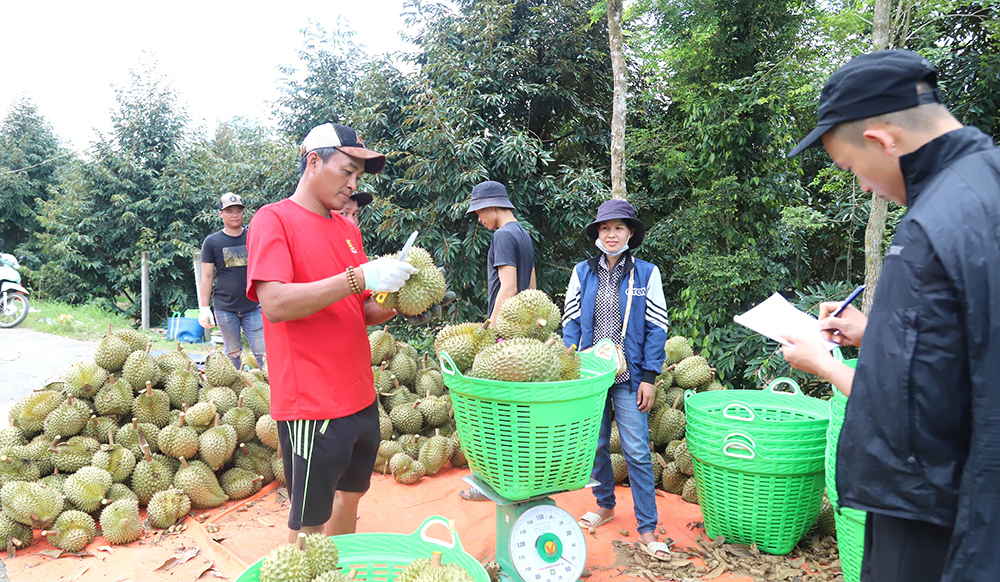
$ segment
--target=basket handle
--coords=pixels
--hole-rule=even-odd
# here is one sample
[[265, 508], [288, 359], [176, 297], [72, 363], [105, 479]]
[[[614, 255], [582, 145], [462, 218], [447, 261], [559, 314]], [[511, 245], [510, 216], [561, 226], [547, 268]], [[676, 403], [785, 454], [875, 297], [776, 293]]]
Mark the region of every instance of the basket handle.
[[835, 347], [831, 352], [836, 361], [841, 362], [845, 361], [844, 360], [842, 353], [842, 351], [840, 347]]
[[[782, 377], [776, 379], [769, 384], [766, 389], [772, 393], [777, 394], [781, 394], [787, 396], [799, 396], [803, 395], [799, 386], [792, 378]], [[786, 384], [792, 387], [792, 391], [790, 392], [775, 389], [782, 384]]]
[[[740, 431], [731, 431], [724, 437], [723, 442], [725, 444], [730, 442], [730, 439], [740, 438], [744, 438], [749, 442], [751, 446], [755, 448], [758, 446], [754, 439], [748, 434], [744, 432]], [[740, 441], [733, 441], [738, 443]]]
[[[724, 407], [722, 413], [724, 417], [728, 419], [746, 422], [751, 422], [755, 420], [755, 414], [751, 408], [745, 404], [738, 402], [733, 402]], [[749, 414], [749, 417], [746, 416], [734, 415], [730, 413], [730, 408], [739, 408], [745, 411]]]
[[[409, 534], [412, 536], [417, 536], [422, 540], [426, 542], [435, 544], [448, 549], [456, 549], [464, 551], [458, 537], [457, 530], [453, 521], [441, 516], [431, 516], [425, 520], [415, 534]], [[451, 536], [451, 541], [446, 541], [433, 537], [429, 537], [426, 533], [427, 529], [435, 525], [442, 525], [447, 528]]]
[[[722, 453], [727, 456], [740, 459], [751, 460], [755, 458], [756, 454], [754, 449], [748, 445], [738, 442], [728, 442], [723, 445], [722, 449]], [[748, 452], [749, 456], [746, 455], [733, 453], [728, 450], [731, 447], [744, 450]]]
[[438, 358], [442, 372], [454, 376], [463, 376], [450, 356], [446, 351], [443, 351], [438, 354]]

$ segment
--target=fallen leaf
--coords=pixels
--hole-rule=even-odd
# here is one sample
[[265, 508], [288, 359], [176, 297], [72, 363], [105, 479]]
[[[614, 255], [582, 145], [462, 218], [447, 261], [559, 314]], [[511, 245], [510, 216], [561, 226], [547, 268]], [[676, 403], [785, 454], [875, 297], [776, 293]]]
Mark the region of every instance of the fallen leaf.
[[286, 488], [280, 488], [276, 490], [276, 502], [280, 504], [288, 500], [289, 497]]
[[760, 553], [758, 548], [755, 542], [752, 542], [750, 546], [750, 551], [753, 553], [754, 557], [759, 557]]
[[267, 519], [263, 517], [261, 517], [257, 519], [261, 524], [269, 527], [273, 527], [273, 523]]
[[216, 543], [220, 543], [226, 539], [228, 538], [228, 534], [214, 534], [211, 536], [212, 540], [216, 542]]
[[161, 566], [154, 570], [154, 572], [167, 571], [175, 566], [186, 562], [197, 555], [200, 550], [198, 547], [194, 547], [177, 554], [167, 559]]
[[63, 550], [55, 549], [51, 550], [44, 550], [37, 553], [53, 558], [58, 558], [64, 553]]
[[800, 568], [804, 565], [806, 561], [804, 555], [794, 559], [788, 562], [789, 566], [793, 568]]
[[157, 572], [162, 571], [166, 571], [175, 566], [179, 563], [177, 557], [170, 557], [159, 567], [152, 571]]
[[200, 547], [192, 547], [177, 556], [180, 564], [186, 563], [188, 561], [198, 555], [200, 551]]
[[196, 571], [197, 573], [195, 580], [200, 578], [207, 572], [213, 569], [214, 565], [214, 561], [208, 561], [207, 565], [204, 566], [200, 571]]
[[674, 568], [679, 568], [688, 566], [692, 564], [691, 560], [676, 558], [669, 562], [670, 566]]
[[71, 582], [78, 579], [85, 573], [89, 570], [90, 566], [87, 566], [84, 568], [78, 573], [69, 579], [69, 582]]
[[104, 551], [109, 553], [110, 554], [114, 554], [114, 551], [111, 546], [105, 545], [101, 546], [98, 546], [96, 549], [99, 551]]
[[781, 580], [791, 578], [796, 576], [800, 576], [804, 573], [799, 569], [785, 568], [778, 568], [776, 572], [775, 578]]
[[745, 546], [734, 544], [725, 544], [724, 549], [733, 555], [740, 558], [747, 559], [753, 557], [753, 554], [751, 550]]
[[722, 575], [726, 571], [727, 565], [725, 564], [721, 564], [704, 576], [703, 575], [703, 579], [707, 580], [711, 580], [716, 578]]

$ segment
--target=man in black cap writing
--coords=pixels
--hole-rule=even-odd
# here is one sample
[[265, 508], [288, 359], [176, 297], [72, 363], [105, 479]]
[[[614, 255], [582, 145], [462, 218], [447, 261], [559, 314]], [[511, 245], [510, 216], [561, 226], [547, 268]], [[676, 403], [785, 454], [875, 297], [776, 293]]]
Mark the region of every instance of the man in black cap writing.
[[821, 325], [828, 340], [861, 347], [856, 371], [834, 360], [815, 337], [789, 337], [783, 355], [794, 367], [822, 376], [850, 397], [838, 446], [836, 483], [841, 505], [868, 512], [861, 581], [980, 581], [1000, 579], [1000, 314], [1000, 152], [980, 130], [962, 126], [943, 105], [936, 72], [927, 60], [912, 52], [895, 50], [859, 56], [832, 75], [821, 92], [817, 128], [788, 155], [792, 156], [821, 142], [837, 165], [856, 174], [863, 189], [908, 208], [888, 250], [879, 286], [868, 318], [850, 306], [839, 317], [828, 317], [840, 304], [821, 304]]

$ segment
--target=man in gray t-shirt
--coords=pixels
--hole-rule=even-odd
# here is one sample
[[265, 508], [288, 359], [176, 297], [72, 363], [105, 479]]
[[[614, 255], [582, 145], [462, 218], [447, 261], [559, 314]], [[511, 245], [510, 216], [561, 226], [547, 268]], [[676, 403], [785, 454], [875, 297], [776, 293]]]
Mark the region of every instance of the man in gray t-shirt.
[[[502, 303], [525, 289], [536, 289], [533, 243], [528, 233], [518, 222], [512, 212], [513, 207], [503, 185], [494, 181], [484, 181], [473, 188], [468, 213], [476, 213], [481, 224], [493, 233], [487, 261], [488, 275], [488, 306], [487, 313], [491, 321], [496, 322]], [[473, 487], [459, 492], [463, 499], [474, 501], [488, 501], [487, 497]]]

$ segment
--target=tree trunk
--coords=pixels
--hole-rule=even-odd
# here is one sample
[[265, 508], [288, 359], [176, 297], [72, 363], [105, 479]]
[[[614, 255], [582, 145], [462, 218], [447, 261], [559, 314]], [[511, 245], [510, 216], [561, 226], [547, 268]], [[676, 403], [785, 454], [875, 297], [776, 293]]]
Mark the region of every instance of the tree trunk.
[[622, 0], [608, 0], [607, 6], [610, 52], [614, 82], [612, 119], [611, 124], [611, 172], [612, 198], [619, 199], [626, 199], [626, 190], [624, 146], [626, 119], [626, 92], [627, 88], [626, 77], [627, 73], [623, 51], [622, 20]]
[[[880, 198], [873, 191], [871, 203], [871, 213], [866, 227], [865, 246], [865, 283], [866, 287], [862, 302], [862, 311], [867, 315], [870, 311], [883, 266], [883, 238], [887, 216], [888, 202]], [[889, 47], [890, 23], [890, 0], [876, 0], [874, 8], [873, 29], [873, 47], [875, 51], [883, 50]]]

